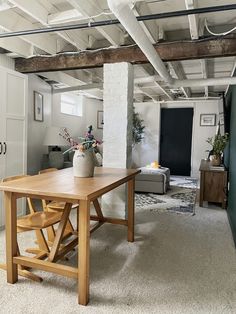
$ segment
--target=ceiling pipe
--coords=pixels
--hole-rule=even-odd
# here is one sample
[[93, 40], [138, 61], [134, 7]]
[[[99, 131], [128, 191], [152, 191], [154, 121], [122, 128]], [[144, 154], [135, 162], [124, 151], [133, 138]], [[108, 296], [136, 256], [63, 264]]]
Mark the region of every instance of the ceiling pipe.
[[[11, 32], [7, 32], [0, 34], [0, 38], [5, 38], [19, 36], [23, 36], [35, 34], [48, 33], [61, 31], [65, 31], [83, 29], [87, 29], [104, 26], [108, 26], [120, 24], [120, 21], [116, 19], [109, 19], [111, 20], [106, 20], [94, 22], [89, 22], [77, 24], [50, 27], [35, 29], [19, 31]], [[157, 14], [152, 14], [136, 17], [139, 22], [143, 21], [156, 20], [177, 17], [191, 15], [196, 14], [200, 14], [218, 12], [232, 10], [236, 10], [236, 4], [229, 5], [225, 5], [208, 7], [189, 9], [191, 10], [182, 10], [178, 11], [164, 12]]]
[[[129, 0], [108, 0], [108, 5], [111, 10], [121, 23], [124, 27], [146, 56], [154, 68], [163, 79], [170, 84], [173, 84], [173, 79], [170, 75], [165, 65], [159, 55], [154, 48], [148, 37], [141, 26], [138, 22], [129, 5], [132, 2]], [[171, 100], [172, 96], [159, 85], [159, 87]]]
[[[229, 77], [225, 78], [200, 79], [186, 80], [177, 80], [170, 76], [169, 72], [167, 70], [165, 65], [141, 26], [138, 22], [135, 16], [130, 7], [131, 0], [108, 0], [108, 4], [110, 8], [113, 13], [121, 23], [129, 34], [134, 40], [146, 56], [154, 68], [170, 87], [175, 88], [201, 86], [205, 87], [206, 86], [224, 85], [231, 84], [236, 84], [236, 78]], [[165, 90], [165, 94], [169, 94]]]
[[165, 65], [159, 55], [154, 48], [148, 37], [139, 23], [138, 23], [136, 18], [129, 5], [132, 2], [129, 0], [108, 0], [108, 4], [111, 10], [119, 20], [128, 32], [133, 39], [142, 50], [148, 59], [155, 69], [166, 82], [171, 83], [173, 80], [168, 71]]
[[236, 83], [236, 77], [224, 77], [220, 78], [210, 78], [204, 79], [178, 80], [174, 80], [174, 82], [171, 86], [177, 88], [182, 87], [203, 87], [207, 86], [226, 85], [235, 85]]

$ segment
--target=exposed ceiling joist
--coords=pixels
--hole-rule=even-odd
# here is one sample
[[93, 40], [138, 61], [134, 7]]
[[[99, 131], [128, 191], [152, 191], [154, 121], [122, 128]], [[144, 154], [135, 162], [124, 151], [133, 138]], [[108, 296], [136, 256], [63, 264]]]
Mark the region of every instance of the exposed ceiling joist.
[[[187, 78], [186, 77], [182, 66], [180, 62], [171, 62], [170, 64], [175, 75], [177, 79], [183, 80]], [[183, 93], [186, 96], [184, 97], [190, 98], [191, 96], [191, 92], [190, 88], [186, 87], [181, 87], [181, 89]]]
[[[39, 1], [35, 0], [29, 0], [31, 1], [25, 0], [8, 0], [13, 4], [14, 4], [24, 12], [40, 23], [44, 26], [49, 27], [48, 22], [48, 12], [45, 7], [41, 5]], [[76, 42], [77, 41], [73, 40], [71, 36], [69, 37], [66, 33], [62, 32], [57, 32], [56, 34], [61, 38], [79, 49], [85, 49], [89, 47], [88, 36], [81, 34], [80, 39], [80, 40]]]
[[[159, 39], [159, 35], [158, 26], [156, 20], [152, 20], [150, 21], [140, 22], [140, 24], [142, 27], [144, 31], [152, 43], [156, 43]], [[149, 8], [147, 3], [143, 2], [139, 2], [133, 9], [134, 14], [137, 16], [143, 15], [147, 15], [151, 14], [151, 12]]]
[[[16, 13], [12, 11], [8, 10], [10, 11], [0, 12], [0, 27], [6, 31], [15, 31], [19, 29], [37, 28], [37, 27]], [[57, 49], [57, 44], [58, 44], [57, 40], [55, 36], [51, 36], [47, 34], [45, 35], [40, 34], [36, 35], [31, 35], [23, 37], [22, 38], [24, 41], [48, 53], [54, 54], [58, 52]]]
[[[203, 59], [204, 60], [200, 60], [201, 64], [202, 74], [203, 78], [206, 79], [208, 78], [207, 65], [207, 60]], [[205, 91], [205, 96], [208, 97], [209, 95], [209, 91], [208, 86], [206, 86], [204, 87]]]
[[[199, 29], [198, 24], [199, 26], [199, 20], [198, 15], [194, 14], [190, 15], [188, 15], [189, 25], [191, 37], [194, 40], [199, 38]], [[193, 0], [185, 0], [186, 9], [189, 10], [195, 9], [195, 1]]]
[[[82, 81], [71, 76], [63, 72], [45, 72], [41, 73], [40, 74], [40, 75], [45, 77], [52, 81], [57, 81], [55, 82], [61, 83], [69, 87], [77, 86], [81, 86], [87, 83], [87, 82]], [[102, 92], [100, 91], [85, 91], [86, 95], [89, 97], [98, 99], [102, 99]]]
[[53, 93], [55, 94], [60, 93], [64, 93], [74, 91], [83, 91], [88, 90], [97, 89], [101, 90], [103, 86], [103, 84], [98, 84], [96, 83], [94, 84], [80, 85], [71, 87], [55, 89], [53, 89]]
[[78, 10], [74, 9], [70, 9], [65, 11], [52, 14], [48, 15], [48, 23], [49, 25], [60, 24], [71, 22], [74, 22], [79, 20], [83, 18], [83, 16]]
[[[92, 16], [99, 15], [102, 11], [103, 10], [99, 9], [98, 3], [94, 3], [93, 1], [86, 0], [88, 1], [80, 0], [68, 0], [71, 5], [81, 14], [86, 18], [92, 17]], [[97, 31], [101, 33], [111, 44], [115, 46], [119, 46], [121, 42], [122, 32], [116, 27], [96, 27]], [[104, 16], [103, 16], [96, 17], [96, 20], [97, 21], [109, 19], [108, 17]], [[94, 21], [94, 17], [89, 20]]]
[[[34, 57], [26, 59], [20, 58], [16, 60], [16, 70], [23, 73], [30, 73], [50, 71], [55, 71], [75, 69], [80, 69], [100, 67], [105, 63], [128, 62], [136, 64], [148, 63], [147, 59], [140, 49], [136, 47], [125, 47], [110, 49], [106, 49], [99, 51], [88, 51], [79, 53], [61, 54], [50, 57]], [[208, 39], [203, 41], [201, 40], [192, 42], [188, 41], [184, 41], [164, 43], [159, 43], [154, 46], [163, 61], [175, 61], [193, 59], [212, 58], [217, 57], [236, 56], [236, 37], [232, 35], [227, 38]]]
[[1, 47], [12, 52], [17, 55], [23, 57], [27, 57], [33, 54], [33, 46], [27, 42], [26, 42], [20, 38], [2, 38], [4, 39], [0, 39], [0, 47]]
[[[236, 70], [236, 57], [235, 60], [231, 73], [231, 77], [233, 77]], [[230, 86], [229, 84], [226, 89], [225, 93], [226, 95]]]

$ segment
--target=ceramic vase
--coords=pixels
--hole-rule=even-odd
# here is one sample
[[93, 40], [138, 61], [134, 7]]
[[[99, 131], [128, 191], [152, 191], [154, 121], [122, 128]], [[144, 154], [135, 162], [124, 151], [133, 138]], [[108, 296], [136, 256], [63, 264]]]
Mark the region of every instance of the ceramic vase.
[[73, 173], [75, 177], [93, 177], [94, 173], [94, 169], [95, 165], [94, 160], [94, 152], [90, 150], [80, 151], [81, 150], [76, 150], [74, 154], [73, 161]]

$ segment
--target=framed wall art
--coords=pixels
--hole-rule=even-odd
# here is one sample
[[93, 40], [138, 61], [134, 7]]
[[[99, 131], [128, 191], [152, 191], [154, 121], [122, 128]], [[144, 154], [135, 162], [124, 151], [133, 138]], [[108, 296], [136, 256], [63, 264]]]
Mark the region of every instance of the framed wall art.
[[200, 126], [215, 126], [216, 124], [216, 114], [201, 114], [200, 117]]
[[34, 120], [36, 121], [43, 122], [43, 95], [35, 91], [34, 92]]
[[97, 111], [97, 128], [99, 129], [103, 129], [104, 122], [103, 111]]

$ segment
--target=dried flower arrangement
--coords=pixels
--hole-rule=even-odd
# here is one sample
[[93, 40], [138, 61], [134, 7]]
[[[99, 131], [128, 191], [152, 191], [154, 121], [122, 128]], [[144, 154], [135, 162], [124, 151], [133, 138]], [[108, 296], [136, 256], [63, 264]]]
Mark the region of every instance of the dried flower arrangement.
[[64, 154], [72, 150], [78, 150], [82, 151], [91, 150], [97, 151], [96, 150], [97, 145], [101, 144], [101, 141], [95, 139], [93, 134], [92, 133], [92, 129], [93, 131], [92, 125], [89, 125], [87, 131], [85, 135], [85, 137], [78, 137], [78, 138], [81, 142], [74, 140], [68, 131], [67, 128], [63, 128], [62, 131], [63, 132], [58, 134], [63, 137], [69, 144], [71, 147], [67, 150], [64, 153]]

